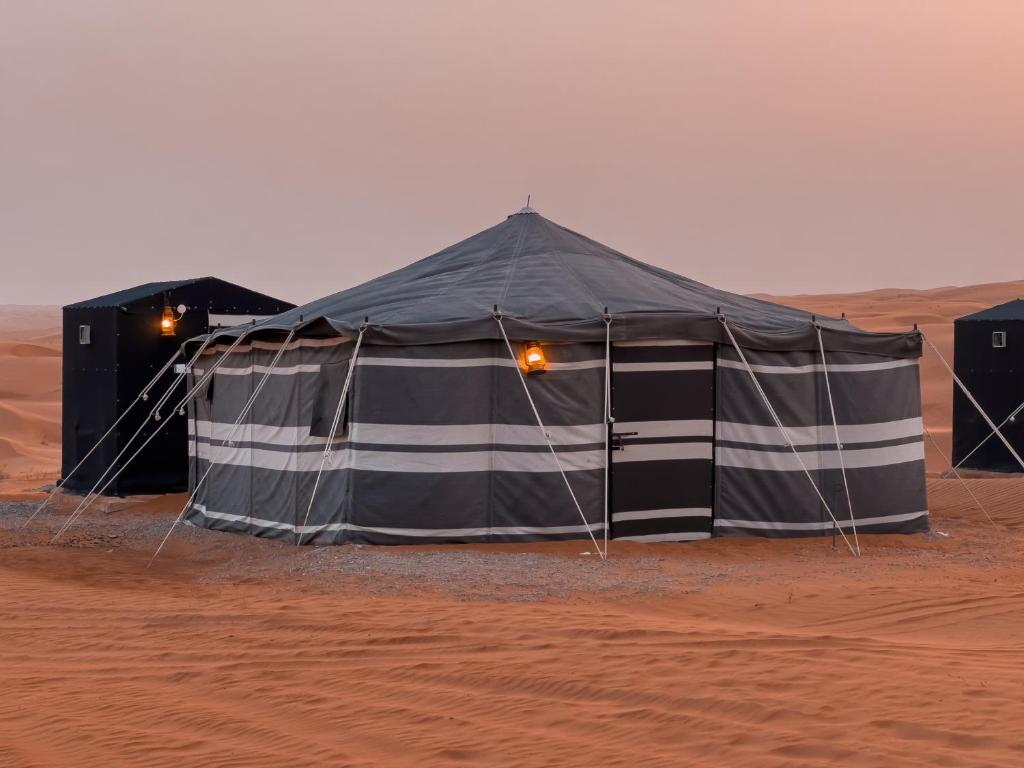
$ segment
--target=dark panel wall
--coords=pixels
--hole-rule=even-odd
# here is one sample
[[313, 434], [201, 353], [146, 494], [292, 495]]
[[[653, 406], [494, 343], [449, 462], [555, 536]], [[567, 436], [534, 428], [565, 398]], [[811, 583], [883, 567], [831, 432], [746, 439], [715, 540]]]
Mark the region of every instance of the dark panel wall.
[[[959, 320], [954, 323], [955, 354], [954, 367], [957, 374], [997, 425], [1024, 401], [1024, 320]], [[991, 432], [982, 417], [953, 383], [953, 463], [958, 464]], [[1020, 467], [998, 437], [992, 437], [966, 460], [963, 466], [971, 469], [1020, 473]], [[1024, 452], [1024, 411], [1015, 419], [1000, 429], [1019, 453]], [[1006, 348], [992, 348], [992, 334], [997, 331], [1006, 331]]]
[[[187, 339], [208, 331], [208, 313], [274, 315], [293, 305], [212, 278], [169, 291], [166, 299], [173, 308], [182, 303], [189, 309], [177, 325], [175, 336], [160, 336], [160, 323], [165, 297], [160, 293], [121, 307], [70, 309], [64, 311], [64, 441], [62, 477], [131, 404], [146, 384]], [[158, 434], [105, 491], [111, 495], [173, 492], [187, 489], [187, 418], [173, 414], [173, 406], [185, 393], [185, 383], [181, 382], [161, 412], [164, 419]], [[148, 402], [138, 403], [99, 450], [64, 486], [70, 490], [87, 492], [144, 421], [160, 396], [176, 378], [172, 369], [162, 378]], [[91, 322], [93, 342], [88, 348], [78, 344], [78, 324]], [[130, 457], [152, 432], [150, 423], [128, 449], [124, 458]]]
[[[87, 309], [65, 309], [63, 315], [63, 365], [62, 477], [66, 477], [117, 418], [117, 310], [112, 308], [91, 308]], [[116, 441], [111, 437], [102, 444], [64, 486], [70, 490], [88, 491], [105, 467], [111, 463], [116, 453]], [[79, 344], [79, 325], [89, 325], [91, 330], [91, 342], [88, 346]]]

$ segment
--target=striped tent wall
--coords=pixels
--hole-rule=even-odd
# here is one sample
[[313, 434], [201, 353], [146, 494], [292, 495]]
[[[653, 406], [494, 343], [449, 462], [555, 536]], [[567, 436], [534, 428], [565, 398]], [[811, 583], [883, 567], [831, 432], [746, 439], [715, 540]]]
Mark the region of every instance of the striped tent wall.
[[[516, 368], [503, 342], [484, 341], [406, 347], [364, 345], [360, 351], [335, 447], [329, 456], [304, 533], [304, 540], [325, 543], [357, 542], [376, 543], [525, 541], [589, 537], [523, 390]], [[294, 539], [303, 522], [353, 347], [352, 343], [290, 343], [233, 441], [228, 441], [231, 425], [280, 346], [272, 344], [243, 345], [218, 368], [209, 394], [197, 398], [192, 427], [193, 477], [201, 477], [212, 460], [215, 465], [188, 515], [195, 525]], [[571, 486], [595, 535], [603, 534], [604, 423], [603, 414], [605, 362], [603, 344], [547, 345], [548, 371], [526, 381]]]
[[[910, 533], [928, 530], [918, 361], [863, 354], [829, 352], [827, 356], [828, 371], [858, 532]], [[830, 535], [835, 526], [811, 486], [799, 462], [777, 427], [734, 349], [720, 345], [717, 364], [716, 491], [714, 530], [716, 535], [752, 535], [780, 537]], [[767, 352], [747, 350], [743, 352], [826, 501], [845, 532], [851, 529], [850, 512], [845, 493], [820, 354], [808, 352]]]

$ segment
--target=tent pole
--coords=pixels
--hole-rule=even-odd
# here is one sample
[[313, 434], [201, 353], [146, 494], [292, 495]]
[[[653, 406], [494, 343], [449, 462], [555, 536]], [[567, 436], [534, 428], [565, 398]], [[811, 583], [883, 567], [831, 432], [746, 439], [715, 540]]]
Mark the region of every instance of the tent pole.
[[541, 431], [545, 439], [559, 471], [597, 552], [602, 560], [607, 559], [605, 554], [598, 543], [574, 492], [552, 442], [549, 434], [542, 421], [526, 382], [513, 349], [503, 326], [502, 316], [496, 312], [494, 316], [504, 339], [514, 366]]
[[[78, 513], [94, 499], [97, 490], [104, 482], [109, 474], [116, 466], [148, 424], [151, 419], [159, 420], [158, 411], [185, 377], [187, 373], [182, 373], [177, 375], [173, 381], [115, 457], [109, 466], [102, 472], [97, 480], [72, 513], [68, 520], [76, 517]], [[207, 338], [186, 365], [186, 370], [190, 369], [195, 363], [200, 355], [210, 342]], [[107, 485], [102, 487], [105, 491]], [[64, 530], [63, 525], [60, 532]]]
[[[996, 434], [993, 430], [983, 439], [953, 467], [958, 469], [965, 464], [967, 460], [977, 452], [984, 444]], [[1001, 429], [1009, 422], [1021, 413], [1024, 409], [1024, 402], [1022, 402], [1007, 416], [1003, 420], [998, 426]]]
[[181, 354], [181, 349], [174, 353], [157, 373], [107, 430], [93, 445], [69, 473], [65, 477], [58, 479], [54, 488], [35, 510], [24, 522], [21, 527], [27, 526], [49, 503], [54, 497], [57, 490], [63, 487], [66, 483], [85, 463], [96, 450], [114, 431], [138, 402], [147, 400], [149, 391], [166, 372]]
[[360, 328], [350, 360], [348, 369], [328, 436], [320, 466], [317, 473], [307, 509], [302, 525], [297, 531], [296, 546], [301, 545], [302, 535], [307, 524], [325, 466], [328, 459], [333, 452], [333, 444], [352, 378], [356, 361], [367, 325], [365, 322]]
[[945, 462], [949, 464], [954, 475], [959, 481], [976, 506], [982, 511], [992, 526], [998, 529], [998, 527], [991, 516], [972, 491], [958, 470], [951, 462], [934, 437], [929, 429], [922, 423], [923, 429], [935, 449]]
[[611, 413], [611, 358], [610, 327], [612, 319], [605, 308], [604, 320], [606, 327], [605, 394], [604, 413], [605, 417], [604, 508], [604, 556], [607, 560], [609, 549], [610, 527], [609, 507], [610, 453], [610, 433], [614, 419]]
[[[289, 333], [248, 400], [236, 419], [226, 441], [230, 447], [233, 443], [233, 439], [240, 426], [242, 421], [250, 411], [262, 389], [295, 334], [294, 328]], [[186, 513], [192, 504], [199, 490], [212, 471], [214, 464], [211, 450], [211, 458], [208, 466], [202, 477], [197, 483], [165, 536], [151, 558], [146, 568], [150, 567], [161, 551], [176, 527], [183, 520]], [[198, 439], [196, 439], [196, 454], [198, 457]]]
[[921, 336], [936, 355], [950, 374], [956, 384], [983, 418], [989, 427], [1000, 439], [1020, 466], [1024, 469], [1024, 461], [1000, 430], [992, 421], [988, 415], [957, 375], [936, 347], [926, 336], [923, 331], [919, 331]]
[[719, 318], [730, 340], [756, 389], [772, 417], [775, 424], [782, 434], [788, 446], [793, 453], [821, 503], [838, 529], [840, 534], [847, 545], [852, 555], [859, 556], [852, 545], [815, 482], [807, 466], [766, 395], [735, 338], [725, 316], [720, 313]]
[[[91, 498], [86, 497], [51, 539], [51, 544], [57, 541], [88, 508], [117, 478], [159, 433], [163, 425], [158, 425], [139, 447]], [[206, 383], [223, 361], [243, 339], [248, 332], [244, 332], [235, 340], [196, 385], [188, 391], [176, 405], [164, 423], [171, 421], [191, 400], [202, 385]], [[128, 447], [146, 424], [142, 425], [106, 472], [115, 466]], [[211, 335], [203, 344], [188, 366], [190, 368], [206, 346], [213, 340]]]
[[[858, 556], [861, 554], [851, 496], [846, 472], [845, 461], [843, 454], [843, 445], [840, 437], [830, 384], [828, 371], [820, 324], [815, 323], [815, 328], [818, 340], [831, 416], [833, 424], [835, 440], [850, 517], [854, 542]], [[835, 543], [835, 534], [833, 530], [833, 547]]]

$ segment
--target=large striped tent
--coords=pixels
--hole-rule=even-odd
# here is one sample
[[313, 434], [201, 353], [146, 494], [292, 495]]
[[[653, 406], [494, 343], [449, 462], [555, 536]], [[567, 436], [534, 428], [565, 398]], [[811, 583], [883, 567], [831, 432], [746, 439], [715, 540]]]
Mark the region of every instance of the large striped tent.
[[190, 341], [191, 379], [199, 393], [189, 413], [193, 495], [185, 516], [192, 525], [316, 543], [487, 542], [599, 537], [645, 541], [685, 541], [720, 535], [794, 536], [928, 530], [918, 369], [919, 333], [866, 333], [842, 321], [714, 289], [630, 257], [556, 224], [527, 207], [495, 226], [397, 271], [258, 323]]

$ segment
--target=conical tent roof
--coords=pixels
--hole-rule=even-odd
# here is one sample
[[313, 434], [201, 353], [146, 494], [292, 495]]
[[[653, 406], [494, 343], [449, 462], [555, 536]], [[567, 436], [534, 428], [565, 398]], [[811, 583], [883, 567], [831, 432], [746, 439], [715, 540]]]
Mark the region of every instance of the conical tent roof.
[[[690, 279], [643, 263], [547, 219], [526, 207], [499, 224], [399, 270], [268, 319], [260, 326], [267, 329], [296, 329], [309, 334], [335, 333], [352, 334], [365, 324], [367, 342], [401, 344], [435, 343], [501, 337], [494, 313], [498, 313], [512, 338], [557, 341], [605, 340], [605, 314], [610, 318], [612, 339], [675, 338], [726, 342], [721, 320], [724, 316], [742, 344], [761, 349], [818, 349], [813, 316], [801, 310], [715, 289]], [[820, 317], [816, 319], [830, 338], [830, 349], [911, 356], [921, 353], [919, 334], [870, 334], [857, 330], [844, 320]]]

